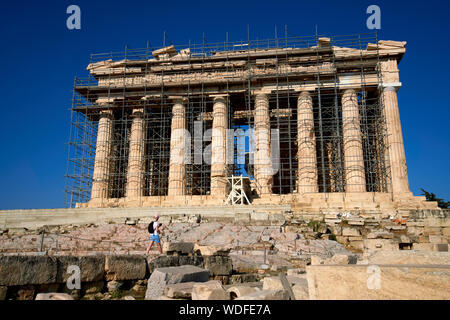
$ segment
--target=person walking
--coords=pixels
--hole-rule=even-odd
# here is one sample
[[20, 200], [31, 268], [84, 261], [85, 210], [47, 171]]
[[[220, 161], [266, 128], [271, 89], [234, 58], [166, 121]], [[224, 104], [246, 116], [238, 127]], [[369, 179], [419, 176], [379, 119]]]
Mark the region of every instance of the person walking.
[[156, 243], [160, 254], [162, 254], [161, 241], [159, 233], [160, 231], [160, 226], [161, 226], [158, 221], [159, 219], [159, 215], [155, 214], [154, 218], [155, 220], [149, 224], [148, 229], [148, 230], [150, 234], [150, 242], [145, 253], [148, 254], [152, 247], [154, 243]]

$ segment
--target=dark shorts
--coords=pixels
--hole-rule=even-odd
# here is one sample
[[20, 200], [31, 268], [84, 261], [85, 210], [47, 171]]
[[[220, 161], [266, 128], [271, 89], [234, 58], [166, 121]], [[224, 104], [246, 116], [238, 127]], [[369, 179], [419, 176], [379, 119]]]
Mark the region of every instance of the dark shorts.
[[160, 243], [160, 239], [159, 235], [152, 235], [154, 234], [150, 235], [150, 241], [154, 241], [156, 243]]

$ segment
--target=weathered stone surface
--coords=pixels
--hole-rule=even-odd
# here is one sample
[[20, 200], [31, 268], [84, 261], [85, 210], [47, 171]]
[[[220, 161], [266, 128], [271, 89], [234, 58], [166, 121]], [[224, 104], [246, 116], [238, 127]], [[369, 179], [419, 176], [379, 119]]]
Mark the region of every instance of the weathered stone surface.
[[231, 258], [227, 256], [207, 256], [205, 257], [204, 258], [204, 268], [209, 270], [211, 276], [224, 275], [230, 275], [232, 272], [233, 267]]
[[297, 276], [302, 274], [304, 275], [306, 274], [306, 270], [303, 268], [292, 268], [294, 269], [288, 269], [287, 272], [288, 277], [290, 275], [297, 275]]
[[242, 296], [234, 300], [288, 300], [289, 298], [288, 294], [286, 291], [282, 290], [260, 290], [262, 291], [257, 291], [244, 296]]
[[257, 274], [253, 274], [252, 273], [248, 274], [237, 274], [231, 275], [230, 280], [230, 284], [238, 284], [243, 283], [254, 282], [259, 280], [259, 276]]
[[193, 252], [194, 248], [194, 243], [188, 242], [164, 242], [163, 245], [163, 252], [169, 254], [175, 252], [184, 254], [188, 254]]
[[[270, 277], [266, 277], [262, 280], [263, 282], [263, 290], [285, 290], [285, 289], [282, 284], [280, 277], [276, 276], [272, 276]], [[307, 280], [303, 277], [293, 276], [287, 276], [286, 278], [291, 286], [296, 284], [305, 285], [306, 285]]]
[[166, 286], [164, 290], [164, 293], [167, 297], [177, 299], [190, 299], [192, 294], [193, 285], [197, 283], [195, 282], [180, 282], [182, 283], [171, 284]]
[[450, 252], [434, 252], [432, 251], [428, 252], [424, 251], [406, 250], [401, 250], [397, 251], [378, 251], [366, 254], [365, 257], [368, 261], [369, 264], [375, 264], [379, 265], [388, 264], [403, 264], [426, 265], [450, 265]]
[[393, 240], [387, 239], [365, 239], [363, 240], [364, 246], [364, 250], [399, 250], [399, 246], [398, 243]]
[[107, 282], [107, 288], [109, 292], [113, 292], [121, 289], [122, 285], [123, 287], [123, 282], [114, 280]]
[[85, 256], [57, 256], [57, 283], [63, 283], [67, 281], [68, 277], [70, 277], [72, 273], [68, 273], [68, 267], [72, 265], [77, 265], [80, 269], [82, 282], [90, 282], [102, 280], [104, 275], [105, 269], [105, 255], [89, 255]]
[[6, 299], [7, 291], [7, 287], [5, 286], [0, 286], [0, 301], [2, 301]]
[[220, 281], [212, 280], [207, 282], [201, 283], [195, 283], [192, 290], [192, 300], [230, 300], [230, 293], [225, 290]]
[[144, 256], [134, 255], [106, 255], [105, 270], [106, 274], [105, 277], [107, 281], [114, 280], [130, 280], [143, 279], [146, 274], [146, 262]]
[[331, 266], [320, 265], [316, 266], [307, 266], [307, 273], [309, 293], [311, 299], [339, 300], [342, 299], [347, 300], [359, 299], [363, 300], [396, 299], [450, 299], [450, 266], [430, 265], [341, 265]]
[[354, 254], [336, 254], [332, 257], [324, 260], [323, 264], [328, 265], [337, 265], [356, 264], [357, 262], [357, 256]]
[[318, 256], [313, 256], [315, 255], [311, 256], [311, 265], [317, 265], [324, 264], [325, 259], [322, 258]]
[[35, 300], [74, 300], [74, 298], [70, 295], [66, 293], [40, 293], [36, 296]]
[[173, 284], [183, 282], [189, 282], [193, 281], [198, 282], [204, 282], [208, 281], [209, 277], [209, 271], [200, 268], [195, 266], [187, 265], [176, 267], [159, 268], [155, 269], [151, 275], [148, 281], [146, 294], [144, 299], [151, 300], [156, 299], [161, 296], [164, 292], [165, 287], [169, 284]]
[[106, 284], [102, 281], [96, 281], [98, 282], [94, 282], [82, 283], [82, 289], [84, 290], [85, 294], [94, 294], [102, 291], [105, 285]]
[[342, 235], [345, 236], [360, 236], [360, 232], [357, 228], [347, 227], [343, 227], [342, 231]]
[[42, 255], [29, 255], [25, 256], [21, 255], [6, 255], [4, 256], [0, 256], [0, 285], [7, 286], [34, 284], [56, 283], [57, 267], [56, 259]]
[[257, 291], [261, 291], [261, 288], [254, 286], [247, 285], [243, 284], [239, 285], [235, 285], [227, 289], [227, 293], [228, 291], [231, 299], [233, 299], [248, 295]]
[[309, 298], [309, 294], [307, 281], [304, 282], [306, 283], [301, 284], [299, 283], [295, 284], [292, 286], [292, 290], [294, 294], [295, 298], [295, 300], [308, 300]]
[[198, 253], [203, 256], [211, 256], [215, 255], [222, 256], [226, 256], [228, 255], [230, 251], [230, 247], [222, 246], [204, 246], [196, 244], [195, 244], [194, 248], [194, 252]]

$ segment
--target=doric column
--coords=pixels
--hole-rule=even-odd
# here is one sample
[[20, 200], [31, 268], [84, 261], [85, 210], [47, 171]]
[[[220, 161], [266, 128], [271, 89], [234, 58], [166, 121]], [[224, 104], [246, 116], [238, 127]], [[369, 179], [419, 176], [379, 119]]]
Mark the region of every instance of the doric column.
[[226, 131], [228, 126], [227, 107], [227, 95], [221, 95], [219, 96], [214, 96], [213, 113], [212, 133], [211, 156], [211, 195], [217, 197], [225, 197], [226, 195], [227, 184], [226, 159]]
[[362, 140], [360, 126], [360, 120], [356, 90], [348, 89], [344, 91], [342, 98], [342, 118], [344, 154], [344, 160], [346, 184], [345, 192], [366, 192], [366, 185], [363, 153]]
[[144, 125], [143, 108], [134, 109], [132, 113], [133, 120], [132, 121], [129, 144], [128, 168], [127, 173], [126, 197], [135, 198], [143, 195], [143, 190], [144, 184], [143, 182], [144, 174]]
[[316, 147], [314, 125], [313, 106], [313, 102], [309, 92], [304, 91], [299, 95], [297, 105], [297, 130], [298, 134], [297, 138], [298, 146], [298, 183], [297, 187], [298, 193], [313, 193], [318, 192], [317, 163], [316, 156]]
[[269, 98], [267, 93], [257, 93], [255, 97], [255, 107], [254, 120], [255, 140], [254, 163], [254, 175], [255, 177], [257, 190], [259, 195], [270, 194], [272, 193], [272, 185], [273, 181], [270, 147], [270, 126], [269, 103]]
[[100, 112], [100, 117], [98, 125], [96, 148], [94, 167], [92, 184], [91, 199], [106, 199], [109, 195], [109, 175], [112, 149], [113, 127], [113, 117], [112, 110], [104, 110]]
[[406, 160], [403, 140], [401, 126], [397, 95], [397, 90], [400, 86], [398, 68], [396, 59], [391, 59], [389, 60], [380, 62], [382, 79], [382, 101], [384, 106], [383, 111], [386, 123], [388, 155], [389, 159], [387, 164], [390, 168], [391, 174], [392, 190], [393, 194], [410, 193], [407, 171]]
[[171, 136], [170, 145], [170, 153], [168, 194], [170, 196], [177, 196], [185, 194], [185, 170], [186, 134], [186, 119], [185, 100], [180, 98], [176, 98], [172, 110]]

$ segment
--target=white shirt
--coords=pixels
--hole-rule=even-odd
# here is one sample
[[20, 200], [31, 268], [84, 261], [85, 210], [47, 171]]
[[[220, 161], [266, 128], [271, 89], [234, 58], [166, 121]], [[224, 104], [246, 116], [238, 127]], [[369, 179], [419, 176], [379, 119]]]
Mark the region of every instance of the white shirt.
[[154, 230], [153, 235], [158, 235], [157, 228], [159, 224], [156, 220], [154, 223], [153, 221], [153, 228]]

